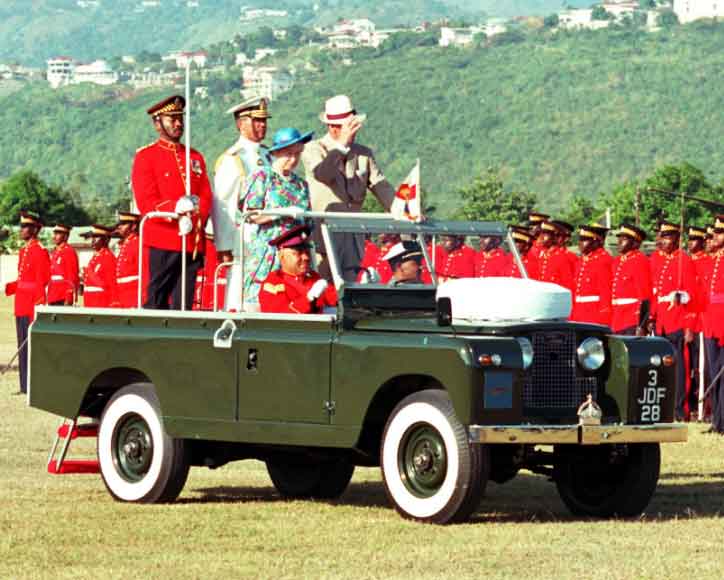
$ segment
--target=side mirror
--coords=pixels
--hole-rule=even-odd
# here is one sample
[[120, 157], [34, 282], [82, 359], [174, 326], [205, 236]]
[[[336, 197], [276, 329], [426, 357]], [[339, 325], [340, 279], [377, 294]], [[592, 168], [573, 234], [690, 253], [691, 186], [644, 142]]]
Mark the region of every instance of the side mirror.
[[452, 322], [452, 308], [451, 299], [448, 297], [442, 297], [437, 300], [437, 321], [438, 325], [442, 327], [451, 326]]

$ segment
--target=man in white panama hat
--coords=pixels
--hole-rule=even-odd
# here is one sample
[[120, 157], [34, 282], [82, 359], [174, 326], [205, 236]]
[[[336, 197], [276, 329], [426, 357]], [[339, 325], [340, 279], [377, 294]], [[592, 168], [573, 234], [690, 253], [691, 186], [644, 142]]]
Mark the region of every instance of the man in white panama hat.
[[[268, 166], [270, 162], [267, 150], [261, 143], [266, 136], [268, 120], [270, 116], [266, 99], [255, 97], [246, 100], [226, 111], [233, 116], [240, 135], [236, 143], [222, 154], [216, 162], [212, 208], [212, 217], [218, 261], [228, 263], [239, 257], [240, 242], [236, 219], [240, 198], [245, 194], [247, 177], [263, 166]], [[225, 302], [225, 311], [241, 311], [241, 266], [226, 267], [227, 287]]]
[[[360, 212], [368, 190], [372, 192], [388, 212], [394, 198], [395, 191], [378, 166], [371, 149], [355, 142], [357, 135], [366, 117], [357, 113], [349, 97], [345, 95], [338, 95], [326, 100], [324, 112], [320, 114], [320, 120], [329, 127], [326, 135], [306, 145], [302, 158], [305, 167], [313, 211], [344, 212]], [[354, 281], [364, 253], [364, 237], [352, 234], [335, 234], [343, 277], [347, 280]], [[328, 277], [326, 259], [320, 266], [320, 273]]]

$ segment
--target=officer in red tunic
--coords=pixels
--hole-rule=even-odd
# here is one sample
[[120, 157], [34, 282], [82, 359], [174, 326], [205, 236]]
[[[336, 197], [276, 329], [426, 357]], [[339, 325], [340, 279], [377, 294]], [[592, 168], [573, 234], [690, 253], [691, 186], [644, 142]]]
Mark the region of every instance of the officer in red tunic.
[[684, 346], [693, 340], [693, 329], [696, 323], [695, 284], [696, 274], [690, 257], [679, 246], [681, 231], [678, 225], [664, 220], [659, 226], [660, 246], [660, 256], [651, 262], [652, 294], [652, 320], [655, 324], [657, 334], [666, 337], [673, 345], [677, 354], [677, 375], [676, 418], [683, 421], [686, 417], [687, 383], [686, 379], [688, 371], [685, 367]]
[[396, 244], [401, 240], [399, 234], [384, 233], [379, 235], [378, 240], [380, 245], [378, 246], [370, 240], [365, 240], [365, 253], [358, 272], [357, 281], [373, 281], [385, 284], [390, 280], [392, 273], [388, 262], [384, 259], [384, 255]]
[[[442, 264], [446, 261], [446, 253], [440, 244], [436, 244], [433, 248], [433, 236], [427, 235], [425, 237], [425, 246], [428, 256], [431, 261], [430, 267], [433, 267], [438, 275]], [[423, 259], [420, 263], [420, 278], [423, 284], [432, 284], [432, 276], [426, 260]]]
[[506, 276], [507, 272], [511, 269], [512, 257], [503, 250], [500, 246], [502, 242], [502, 237], [498, 236], [480, 236], [480, 252], [476, 252], [474, 264], [474, 277], [499, 277]]
[[96, 224], [92, 226], [90, 231], [82, 234], [82, 237], [91, 239], [91, 244], [95, 252], [83, 272], [83, 302], [85, 307], [101, 307], [106, 308], [112, 306], [114, 298], [117, 294], [116, 285], [116, 258], [108, 246], [114, 228]]
[[640, 245], [647, 238], [644, 230], [630, 223], [622, 223], [617, 234], [617, 241], [618, 255], [613, 262], [613, 275], [611, 301], [612, 305], [612, 311], [611, 328], [615, 333], [629, 335], [641, 334], [645, 333], [645, 328], [638, 328], [640, 310], [644, 301], [648, 301], [651, 306], [651, 284], [649, 260], [640, 250]]
[[[532, 246], [535, 240], [533, 236], [529, 233], [528, 228], [513, 225], [515, 226], [510, 226], [513, 240], [529, 279], [538, 279], [540, 274], [539, 269], [538, 258], [532, 251]], [[519, 278], [523, 277], [515, 260], [511, 260], [507, 270], [503, 276]]]
[[58, 306], [75, 304], [79, 283], [79, 265], [77, 253], [68, 242], [69, 235], [72, 229], [69, 225], [57, 223], [53, 229], [53, 242], [55, 247], [50, 257], [50, 280], [47, 291], [47, 298], [48, 304]]
[[579, 240], [578, 244], [581, 255], [577, 260], [574, 277], [573, 304], [570, 320], [574, 321], [594, 323], [609, 326], [611, 322], [611, 303], [612, 257], [603, 247], [608, 228], [596, 224], [594, 225], [584, 225], [579, 228]]
[[[575, 275], [577, 265], [579, 256], [569, 250], [568, 247], [570, 244], [574, 229], [575, 229], [573, 225], [567, 222], [560, 220], [551, 220], [558, 228], [557, 240], [556, 242], [569, 262], [570, 268], [572, 275]], [[596, 227], [606, 229], [605, 227], [598, 224], [592, 224]]]
[[[202, 266], [204, 246], [203, 231], [209, 214], [211, 201], [211, 189], [203, 156], [195, 149], [190, 150], [190, 168], [186, 167], [186, 148], [180, 142], [184, 128], [183, 116], [185, 104], [183, 97], [173, 96], [152, 106], [148, 111], [159, 137], [159, 141], [138, 150], [134, 160], [131, 178], [136, 204], [143, 215], [154, 211], [175, 212], [183, 216], [179, 221], [166, 219], [152, 219], [145, 223], [143, 234], [144, 248], [148, 248], [150, 280], [142, 282], [147, 288], [147, 300], [143, 307], [161, 309], [168, 309], [170, 297], [173, 308], [180, 309], [182, 304], [181, 289], [182, 260], [186, 259], [186, 289], [185, 304], [191, 306], [197, 270]], [[182, 238], [179, 234], [180, 227], [190, 229], [187, 236], [187, 255], [182, 259]], [[185, 184], [188, 175], [190, 179], [191, 200], [185, 196]]]
[[14, 310], [16, 325], [16, 334], [18, 347], [20, 394], [25, 394], [27, 390], [27, 343], [29, 325], [34, 320], [35, 306], [46, 303], [46, 290], [50, 277], [50, 261], [48, 253], [36, 238], [42, 226], [42, 221], [37, 214], [23, 211], [20, 217], [20, 237], [26, 244], [19, 250], [18, 265], [18, 277], [16, 281], [8, 283], [5, 287], [6, 296], [15, 295]]
[[571, 262], [567, 255], [567, 250], [565, 250], [558, 245], [558, 239], [560, 234], [564, 232], [563, 228], [555, 222], [544, 222], [541, 226], [540, 242], [542, 249], [539, 253], [539, 265], [540, 271], [539, 278], [541, 281], [554, 283], [564, 287], [572, 291], [574, 273], [571, 266]]
[[139, 242], [138, 227], [140, 220], [140, 215], [132, 212], [119, 212], [116, 227], [116, 232], [121, 238], [116, 264], [116, 295], [113, 301], [113, 306], [123, 308], [138, 308], [139, 260]]
[[441, 237], [441, 244], [445, 254], [445, 259], [438, 267], [438, 279], [441, 282], [451, 279], [466, 278], [471, 278], [475, 277], [475, 268], [476, 252], [469, 246], [465, 244], [465, 237], [461, 235], [445, 235]]
[[336, 289], [311, 268], [309, 242], [310, 229], [305, 226], [297, 226], [270, 241], [270, 245], [277, 247], [281, 268], [271, 272], [264, 281], [259, 293], [260, 312], [306, 314], [323, 313], [326, 308], [336, 307], [337, 301]]
[[540, 236], [542, 229], [542, 224], [550, 219], [550, 215], [538, 212], [530, 212], [528, 215], [528, 225], [529, 223], [528, 231], [533, 237], [533, 242], [531, 247], [532, 257], [537, 259], [540, 253], [543, 248]]

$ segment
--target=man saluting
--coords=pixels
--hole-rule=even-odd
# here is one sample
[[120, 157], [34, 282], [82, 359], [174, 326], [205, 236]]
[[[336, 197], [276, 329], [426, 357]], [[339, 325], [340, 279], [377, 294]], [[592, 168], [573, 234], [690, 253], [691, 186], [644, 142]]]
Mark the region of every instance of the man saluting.
[[[150, 280], [142, 282], [147, 286], [146, 308], [167, 309], [171, 297], [173, 308], [181, 309], [182, 261], [186, 259], [185, 304], [191, 307], [196, 273], [203, 261], [204, 242], [203, 231], [210, 210], [211, 198], [211, 189], [203, 156], [192, 148], [190, 152], [190, 168], [186, 167], [186, 149], [180, 142], [183, 135], [185, 100], [180, 96], [172, 96], [152, 106], [147, 112], [151, 117], [159, 138], [156, 142], [138, 150], [134, 160], [131, 178], [136, 203], [142, 215], [156, 211], [175, 212], [188, 218], [182, 221], [151, 219], [144, 225], [142, 234], [144, 249], [148, 248]], [[182, 257], [182, 238], [179, 234], [179, 226], [183, 226], [185, 221], [188, 226], [186, 256]], [[191, 201], [185, 195], [186, 176], [190, 177]]]
[[281, 268], [270, 273], [264, 281], [259, 293], [260, 311], [265, 312], [306, 314], [322, 313], [325, 307], [335, 306], [338, 302], [335, 288], [310, 268], [310, 255], [308, 239], [311, 232], [307, 226], [297, 226], [270, 241], [270, 244], [278, 249]]

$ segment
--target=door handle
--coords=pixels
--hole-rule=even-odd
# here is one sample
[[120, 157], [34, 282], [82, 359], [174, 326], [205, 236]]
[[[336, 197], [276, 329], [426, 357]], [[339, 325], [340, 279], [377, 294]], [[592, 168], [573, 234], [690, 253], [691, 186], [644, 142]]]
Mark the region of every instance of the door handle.
[[213, 338], [213, 344], [214, 348], [230, 349], [232, 345], [233, 336], [237, 328], [237, 327], [233, 320], [227, 319], [221, 325], [215, 332]]

